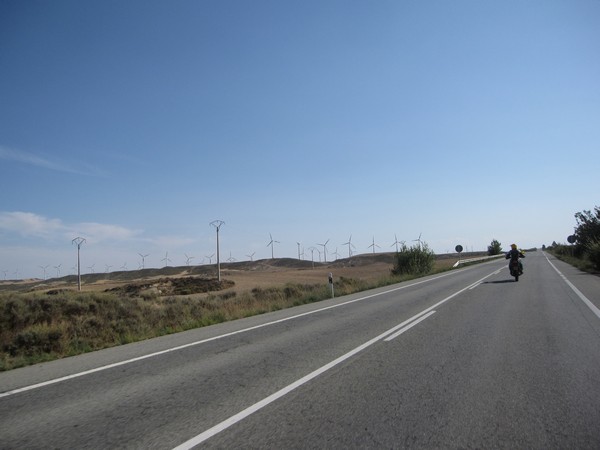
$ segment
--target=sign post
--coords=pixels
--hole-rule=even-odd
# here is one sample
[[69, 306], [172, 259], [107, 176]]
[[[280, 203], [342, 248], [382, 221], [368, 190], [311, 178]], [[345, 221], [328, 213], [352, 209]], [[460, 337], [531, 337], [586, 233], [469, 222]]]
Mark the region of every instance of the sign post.
[[455, 247], [455, 251], [459, 254], [459, 264], [461, 260], [461, 255], [460, 255], [463, 250], [462, 244], [461, 246], [460, 244]]
[[329, 283], [331, 287], [331, 295], [333, 299], [334, 297], [334, 289], [333, 278], [333, 274], [330, 272], [328, 276], [329, 280]]

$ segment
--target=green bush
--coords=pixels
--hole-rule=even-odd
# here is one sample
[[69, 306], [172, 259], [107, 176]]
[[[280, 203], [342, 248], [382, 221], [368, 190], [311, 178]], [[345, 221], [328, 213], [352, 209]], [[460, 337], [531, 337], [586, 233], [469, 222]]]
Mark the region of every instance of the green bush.
[[403, 244], [401, 249], [396, 253], [395, 258], [394, 266], [392, 270], [392, 274], [397, 275], [423, 275], [431, 272], [435, 262], [435, 254], [428, 246], [425, 242], [425, 244], [408, 247], [404, 244]]
[[593, 265], [595, 270], [600, 270], [600, 239], [598, 240], [594, 240], [587, 244], [586, 249], [586, 253], [590, 261]]

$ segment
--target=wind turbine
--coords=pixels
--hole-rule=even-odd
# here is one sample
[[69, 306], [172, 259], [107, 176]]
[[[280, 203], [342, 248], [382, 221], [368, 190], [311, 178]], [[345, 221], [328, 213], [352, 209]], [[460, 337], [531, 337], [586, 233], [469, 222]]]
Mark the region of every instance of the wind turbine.
[[372, 244], [367, 248], [372, 248], [373, 250], [373, 255], [375, 252], [375, 247], [380, 248], [380, 246], [376, 244], [375, 245], [374, 237], [373, 235], [373, 237]]
[[391, 246], [391, 247], [395, 246], [396, 248], [396, 253], [398, 253], [399, 252], [398, 247], [399, 244], [403, 244], [405, 242], [401, 241], [403, 242], [399, 242], [397, 239], [396, 233], [395, 235], [395, 241]]
[[52, 266], [56, 269], [57, 273], [57, 279], [60, 275], [60, 269], [62, 265], [62, 263], [57, 266]]
[[209, 264], [212, 264], [212, 257], [214, 257], [214, 252], [212, 255], [206, 256], [205, 257], [205, 258], [209, 259]]
[[112, 266], [109, 265], [105, 265], [105, 273], [109, 273], [110, 270]]
[[335, 252], [333, 252], [334, 257], [335, 255], [336, 260], [338, 259], [340, 255], [339, 254], [337, 250], [338, 250], [337, 247], [336, 248]]
[[91, 272], [92, 274], [96, 273], [94, 271], [95, 264], [90, 265], [92, 266], [88, 266], [88, 268]]
[[327, 250], [326, 246], [330, 239], [328, 238], [324, 244], [321, 244], [317, 243], [317, 245], [319, 245], [323, 247], [324, 261], [325, 262], [327, 262]]
[[48, 265], [44, 266], [38, 266], [43, 270], [44, 276], [44, 280], [46, 280], [46, 269], [50, 266]]
[[7, 276], [8, 270], [3, 270], [4, 276], [4, 280], [8, 279], [7, 278]]
[[142, 258], [141, 269], [144, 269], [145, 267], [145, 258], [149, 256], [149, 254], [144, 254], [138, 253], [138, 255]]
[[421, 249], [421, 243], [422, 243], [421, 239], [422, 233], [420, 233], [418, 238], [412, 241], [414, 242], [418, 242], [419, 248], [420, 251]]
[[232, 257], [231, 250], [230, 252], [230, 256], [227, 260], [227, 262], [235, 262], [236, 260], [236, 259]]
[[274, 259], [274, 244], [277, 243], [281, 243], [278, 241], [273, 239], [273, 238], [270, 232], [270, 242], [266, 245], [268, 246], [266, 247], [271, 246], [272, 254], [272, 259]]
[[255, 252], [251, 253], [253, 254], [245, 255], [250, 258], [251, 261], [253, 261], [253, 257], [255, 254]]
[[127, 264], [125, 261], [124, 264], [119, 268], [125, 271], [127, 270]]
[[314, 247], [310, 247], [309, 249], [311, 252], [311, 258], [312, 264], [312, 268], [314, 268], [314, 251], [317, 250], [319, 250]]
[[195, 258], [192, 255], [191, 257], [184, 253], [184, 254], [186, 258], [186, 265], [189, 266], [190, 266], [190, 261]]
[[348, 245], [348, 249], [349, 259], [352, 255], [352, 248], [355, 247], [352, 243], [351, 241], [352, 237], [352, 235], [350, 235], [349, 241], [341, 245]]
[[297, 242], [298, 250], [298, 258], [300, 261], [301, 257], [301, 254], [300, 249], [301, 243], [299, 242]]
[[161, 261], [165, 261], [165, 267], [168, 267], [169, 262], [171, 262], [171, 261], [168, 257], [168, 252], [166, 252], [165, 258], [161, 259]]

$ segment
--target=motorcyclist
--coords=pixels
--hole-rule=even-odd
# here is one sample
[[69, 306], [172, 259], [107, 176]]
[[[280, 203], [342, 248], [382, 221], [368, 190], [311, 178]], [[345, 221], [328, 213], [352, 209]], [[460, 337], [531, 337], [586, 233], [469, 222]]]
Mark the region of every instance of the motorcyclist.
[[520, 258], [524, 258], [525, 256], [523, 252], [517, 248], [517, 245], [513, 243], [512, 245], [511, 243], [511, 250], [506, 253], [505, 258], [512, 260], [509, 262], [513, 263], [511, 262], [518, 261], [519, 275], [523, 275], [523, 266], [520, 260]]

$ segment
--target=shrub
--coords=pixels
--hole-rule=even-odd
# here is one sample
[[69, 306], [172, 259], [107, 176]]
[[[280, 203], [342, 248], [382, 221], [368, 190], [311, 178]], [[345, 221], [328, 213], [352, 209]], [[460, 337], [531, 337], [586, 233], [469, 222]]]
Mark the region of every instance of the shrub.
[[432, 271], [435, 260], [435, 255], [433, 251], [429, 249], [428, 244], [416, 245], [409, 248], [404, 243], [401, 249], [396, 253], [395, 258], [394, 266], [392, 270], [392, 274], [397, 275], [423, 275]]
[[590, 261], [593, 265], [595, 270], [600, 270], [600, 239], [589, 242], [586, 248], [586, 253]]

